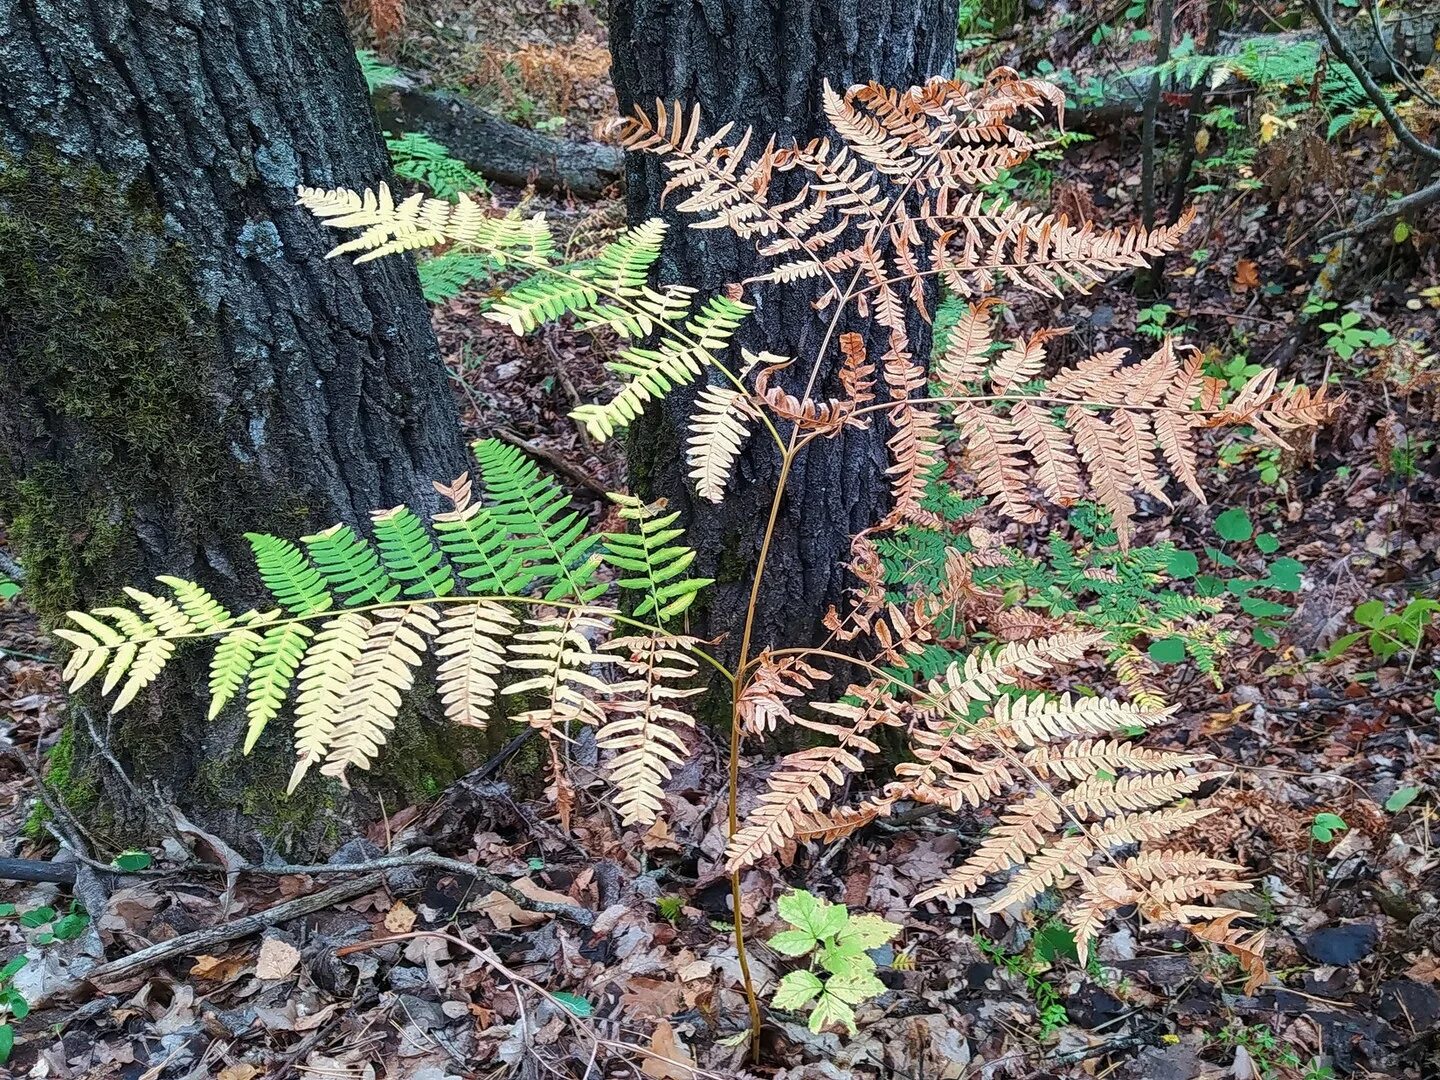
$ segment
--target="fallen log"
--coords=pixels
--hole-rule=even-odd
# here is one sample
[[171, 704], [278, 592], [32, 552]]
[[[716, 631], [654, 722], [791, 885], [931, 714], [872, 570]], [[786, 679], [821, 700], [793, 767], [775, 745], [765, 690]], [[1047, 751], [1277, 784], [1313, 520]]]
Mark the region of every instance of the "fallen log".
[[619, 186], [623, 178], [623, 155], [618, 149], [594, 141], [559, 138], [516, 125], [479, 108], [458, 94], [403, 85], [380, 88], [373, 99], [382, 127], [391, 132], [419, 131], [444, 144], [456, 158], [488, 179], [503, 184], [522, 187], [533, 182], [537, 188], [592, 200]]

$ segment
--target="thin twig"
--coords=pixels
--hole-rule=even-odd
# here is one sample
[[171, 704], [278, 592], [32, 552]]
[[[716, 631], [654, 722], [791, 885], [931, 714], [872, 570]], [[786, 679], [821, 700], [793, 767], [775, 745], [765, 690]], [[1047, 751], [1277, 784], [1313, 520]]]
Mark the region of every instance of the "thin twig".
[[495, 437], [524, 451], [531, 456], [542, 459], [554, 469], [562, 473], [577, 484], [590, 490], [603, 498], [608, 494], [608, 489], [599, 479], [549, 448], [526, 439], [510, 429], [501, 428], [494, 431]]
[[1400, 141], [1419, 156], [1434, 161], [1440, 161], [1440, 148], [1426, 144], [1413, 133], [1399, 116], [1389, 98], [1368, 72], [1364, 63], [1343, 39], [1320, 0], [1307, 0], [1307, 7], [1321, 28], [1333, 53], [1349, 67], [1371, 101]]
[[1423, 208], [1440, 201], [1440, 180], [1399, 199], [1391, 201], [1375, 214], [1322, 238], [1321, 244], [1329, 244], [1343, 239], [1361, 235], [1387, 224], [1401, 215]]

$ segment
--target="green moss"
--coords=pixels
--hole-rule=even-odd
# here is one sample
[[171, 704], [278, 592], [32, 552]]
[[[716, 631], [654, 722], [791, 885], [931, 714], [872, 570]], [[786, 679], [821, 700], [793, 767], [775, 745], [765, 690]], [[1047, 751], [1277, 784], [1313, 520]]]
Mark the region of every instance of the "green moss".
[[267, 495], [230, 452], [234, 420], [216, 394], [221, 372], [218, 325], [196, 290], [197, 271], [186, 249], [167, 235], [163, 217], [141, 188], [126, 189], [95, 165], [71, 165], [47, 150], [34, 150], [22, 159], [0, 152], [0, 351], [5, 357], [0, 386], [9, 424], [0, 445], [0, 511], [27, 574], [28, 597], [48, 625], [77, 603], [94, 603], [139, 574], [141, 541], [174, 552], [232, 518], [237, 532], [276, 520]]

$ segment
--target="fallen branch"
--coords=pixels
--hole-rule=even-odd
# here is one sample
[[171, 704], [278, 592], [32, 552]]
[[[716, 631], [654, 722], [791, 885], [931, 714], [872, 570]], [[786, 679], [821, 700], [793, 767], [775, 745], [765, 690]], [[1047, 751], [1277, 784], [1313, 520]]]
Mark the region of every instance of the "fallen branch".
[[559, 138], [512, 124], [479, 108], [457, 94], [400, 86], [377, 91], [374, 101], [382, 126], [395, 131], [420, 131], [443, 143], [451, 153], [488, 179], [520, 188], [532, 183], [539, 189], [573, 194], [578, 198], [595, 199], [619, 185], [623, 177], [623, 155], [615, 147], [585, 140]]
[[1349, 67], [1371, 101], [1401, 142], [1420, 157], [1440, 162], [1440, 148], [1426, 144], [1411, 131], [1400, 117], [1388, 97], [1370, 74], [1363, 61], [1344, 40], [1322, 4], [1317, 0], [1307, 0], [1307, 7], [1320, 26], [1333, 53]]
[[1371, 216], [1324, 237], [1321, 242], [1327, 244], [1368, 233], [1393, 221], [1403, 215], [1440, 201], [1440, 180], [1387, 204], [1379, 211]]
[[582, 926], [592, 926], [596, 913], [576, 905], [538, 900], [529, 897], [499, 876], [473, 864], [427, 852], [386, 856], [354, 863], [268, 866], [245, 866], [241, 872], [274, 875], [302, 874], [313, 875], [381, 871], [411, 868], [430, 868], [472, 878], [489, 889], [499, 892], [521, 907], [541, 913], [562, 916]]
[[176, 956], [204, 954], [219, 945], [244, 938], [270, 927], [358, 897], [385, 884], [385, 875], [379, 872], [365, 875], [306, 896], [294, 899], [226, 924], [198, 931], [155, 944], [129, 955], [95, 968], [85, 974], [84, 980], [92, 984], [120, 981]]
[[72, 863], [57, 863], [48, 861], [12, 858], [0, 859], [0, 880], [33, 883], [51, 883], [69, 886], [74, 884], [76, 876], [76, 865]]

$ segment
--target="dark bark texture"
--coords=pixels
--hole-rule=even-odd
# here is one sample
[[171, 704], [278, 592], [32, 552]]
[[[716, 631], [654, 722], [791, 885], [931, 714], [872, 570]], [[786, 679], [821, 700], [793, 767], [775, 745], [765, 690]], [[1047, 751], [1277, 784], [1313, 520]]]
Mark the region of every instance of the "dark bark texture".
[[622, 178], [622, 154], [612, 146], [585, 140], [559, 138], [516, 125], [475, 106], [459, 94], [399, 86], [380, 90], [374, 99], [382, 125], [393, 131], [422, 131], [441, 142], [470, 168], [491, 180], [519, 187], [532, 183], [539, 189], [593, 200], [620, 186]]
[[[263, 600], [242, 533], [262, 529], [293, 537], [339, 520], [363, 525], [371, 508], [431, 503], [430, 480], [464, 468], [455, 410], [415, 276], [406, 259], [384, 259], [360, 269], [323, 256], [336, 239], [294, 205], [296, 184], [367, 186], [388, 175], [388, 161], [336, 0], [0, 0], [0, 511], [27, 571], [26, 591], [48, 622], [70, 607], [95, 605], [162, 572], [197, 578], [240, 609]], [[315, 799], [335, 809], [335, 791], [284, 805], [265, 784], [289, 770], [287, 723], [277, 720], [251, 760], [234, 761], [243, 721], [234, 711], [212, 726], [203, 719], [203, 663], [190, 663], [109, 724], [107, 739], [138, 791], [87, 750], [92, 723], [77, 720], [64, 761], [74, 801], [107, 805], [122, 818], [160, 789], [193, 818], [234, 839], [291, 814], [296, 832], [313, 834]], [[422, 735], [406, 760], [445, 763], [444, 735]]]
[[[656, 98], [701, 106], [704, 133], [728, 122], [755, 127], [759, 146], [774, 132], [781, 143], [828, 134], [821, 98], [825, 80], [838, 89], [871, 80], [904, 87], [953, 70], [956, 17], [955, 0], [880, 0], [864, 4], [833, 0], [788, 0], [778, 3], [743, 0], [612, 0], [610, 23], [613, 75], [622, 110], [653, 109]], [[843, 604], [851, 537], [880, 519], [888, 506], [885, 424], [813, 443], [796, 459], [758, 601], [755, 645], [803, 645], [815, 639], [827, 606]], [[728, 635], [728, 648], [736, 648], [780, 462], [771, 440], [754, 437], [738, 464], [726, 502], [717, 506], [695, 497], [683, 458], [684, 433], [695, 392], [669, 396], [636, 426], [630, 449], [632, 484], [647, 497], [663, 496], [686, 512], [701, 572], [717, 579], [712, 602], [700, 617], [702, 635]], [[799, 394], [834, 309], [817, 314], [811, 304], [820, 289], [803, 284], [747, 289], [746, 299], [757, 307], [737, 340], [752, 350], [764, 349], [800, 360], [776, 382]], [[669, 213], [672, 225], [661, 275], [709, 291], [745, 279], [763, 266], [752, 245], [724, 231], [686, 229], [683, 216]], [[627, 210], [632, 223], [662, 212], [660, 197], [667, 174], [654, 156], [630, 154], [627, 161]], [[823, 358], [816, 396], [838, 395], [838, 332]], [[862, 331], [877, 362], [887, 348], [887, 332], [847, 313], [838, 329]], [[930, 327], [916, 315], [909, 324], [912, 353], [924, 363], [931, 344]], [[783, 177], [772, 190], [776, 201], [793, 191], [799, 177]]]

